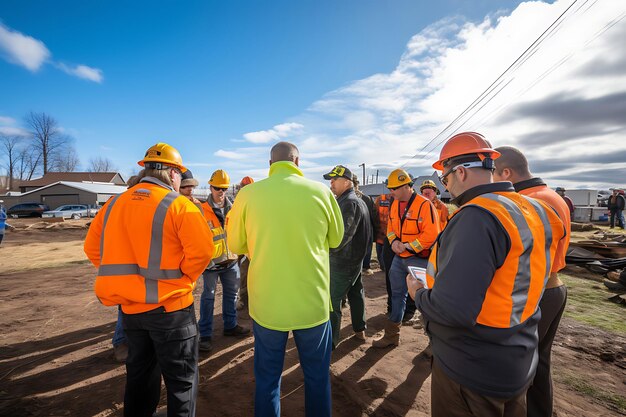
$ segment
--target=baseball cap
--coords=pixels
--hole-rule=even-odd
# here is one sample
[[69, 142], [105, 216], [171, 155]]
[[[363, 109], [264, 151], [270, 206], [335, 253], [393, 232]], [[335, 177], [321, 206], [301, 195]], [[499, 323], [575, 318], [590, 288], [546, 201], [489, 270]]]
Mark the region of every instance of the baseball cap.
[[333, 178], [343, 177], [351, 181], [352, 181], [353, 177], [353, 175], [351, 171], [346, 167], [342, 165], [337, 165], [328, 173], [323, 175], [324, 179], [329, 180]]

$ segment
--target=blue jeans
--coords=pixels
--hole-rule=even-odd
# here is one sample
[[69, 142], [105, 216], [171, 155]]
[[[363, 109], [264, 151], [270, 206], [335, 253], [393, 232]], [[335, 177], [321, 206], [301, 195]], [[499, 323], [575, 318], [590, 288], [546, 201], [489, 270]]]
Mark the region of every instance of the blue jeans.
[[392, 309], [389, 317], [390, 321], [397, 323], [401, 323], [405, 310], [408, 291], [406, 283], [406, 277], [409, 272], [408, 270], [408, 266], [415, 266], [425, 268], [427, 267], [428, 262], [427, 258], [421, 258], [414, 256], [403, 258], [399, 256], [394, 256], [389, 273], [392, 297]]
[[[331, 399], [330, 376], [329, 370], [332, 347], [332, 335], [330, 321], [312, 328], [292, 331], [297, 348], [305, 382], [305, 415], [309, 417], [320, 417], [331, 416]], [[281, 379], [284, 363], [285, 350], [289, 332], [272, 330], [253, 322], [253, 330], [255, 339], [254, 346], [254, 370], [256, 382], [255, 399], [255, 417], [280, 417], [280, 389]]]
[[362, 267], [364, 269], [370, 269], [371, 258], [372, 254], [373, 244], [370, 242], [367, 248], [365, 256], [363, 260]]
[[126, 338], [125, 333], [123, 328], [123, 324], [121, 308], [118, 305], [118, 315], [115, 329], [114, 334], [112, 340], [112, 345], [115, 347], [123, 343], [126, 343]]
[[213, 317], [215, 297], [215, 292], [218, 276], [221, 281], [223, 294], [222, 309], [225, 330], [234, 328], [237, 324], [236, 305], [237, 293], [239, 288], [240, 280], [239, 267], [236, 262], [232, 266], [222, 270], [215, 271], [205, 270], [203, 274], [203, 280], [204, 288], [200, 300], [200, 319], [198, 323], [201, 337], [211, 337], [213, 329]]

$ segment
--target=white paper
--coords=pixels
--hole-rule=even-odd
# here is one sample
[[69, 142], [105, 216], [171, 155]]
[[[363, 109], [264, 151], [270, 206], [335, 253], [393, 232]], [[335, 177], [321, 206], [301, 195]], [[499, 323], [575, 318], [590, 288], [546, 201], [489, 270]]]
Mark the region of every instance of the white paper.
[[421, 282], [424, 286], [426, 288], [428, 288], [428, 286], [426, 278], [426, 269], [421, 267], [412, 266], [408, 266], [409, 271], [412, 277], [417, 280]]

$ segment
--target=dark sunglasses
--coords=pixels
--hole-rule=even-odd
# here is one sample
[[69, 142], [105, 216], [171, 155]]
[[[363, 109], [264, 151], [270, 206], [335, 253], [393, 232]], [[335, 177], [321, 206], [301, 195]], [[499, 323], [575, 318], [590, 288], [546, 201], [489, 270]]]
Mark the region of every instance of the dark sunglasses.
[[219, 191], [223, 191], [223, 192], [227, 191], [228, 188], [223, 188], [219, 187], [211, 186], [214, 190]]

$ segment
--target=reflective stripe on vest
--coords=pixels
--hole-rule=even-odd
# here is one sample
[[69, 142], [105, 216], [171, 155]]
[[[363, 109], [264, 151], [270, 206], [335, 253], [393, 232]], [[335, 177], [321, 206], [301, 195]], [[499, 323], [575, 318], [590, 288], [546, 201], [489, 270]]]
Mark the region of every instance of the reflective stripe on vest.
[[[159, 203], [153, 217], [152, 224], [152, 232], [150, 244], [147, 268], [143, 268], [136, 264], [113, 264], [101, 265], [98, 270], [98, 276], [139, 275], [143, 277], [145, 281], [146, 291], [146, 304], [155, 304], [159, 302], [158, 291], [158, 280], [165, 279], [179, 279], [183, 277], [183, 272], [179, 269], [160, 269], [163, 243], [163, 229], [168, 209], [173, 202], [180, 194], [172, 191], [167, 194]], [[100, 251], [101, 260], [103, 259], [104, 243], [104, 236], [109, 215], [118, 196], [115, 196], [108, 207], [103, 222]]]
[[[459, 209], [456, 213], [469, 206], [476, 206], [488, 211], [495, 216], [509, 236], [511, 247], [503, 265], [497, 269], [483, 301], [483, 306], [475, 322], [483, 325], [500, 328], [512, 327], [520, 324], [535, 313], [549, 277], [551, 262], [551, 257], [555, 250], [558, 239], [554, 242], [554, 233], [545, 207], [536, 200], [519, 195], [519, 202], [500, 194], [490, 193], [481, 195]], [[430, 287], [436, 284], [438, 271], [437, 264], [438, 241], [431, 247], [432, 252], [427, 267], [427, 280]], [[527, 203], [533, 208], [525, 215], [520, 207]], [[486, 204], [485, 200], [496, 204]], [[536, 246], [545, 241], [542, 247]], [[540, 281], [536, 275], [541, 273]], [[502, 213], [501, 207], [507, 214]], [[528, 223], [532, 221], [532, 228]]]

